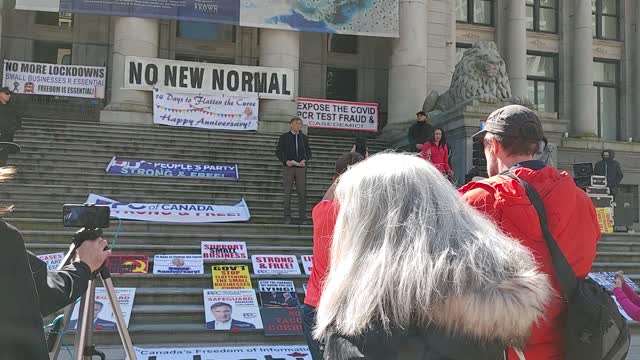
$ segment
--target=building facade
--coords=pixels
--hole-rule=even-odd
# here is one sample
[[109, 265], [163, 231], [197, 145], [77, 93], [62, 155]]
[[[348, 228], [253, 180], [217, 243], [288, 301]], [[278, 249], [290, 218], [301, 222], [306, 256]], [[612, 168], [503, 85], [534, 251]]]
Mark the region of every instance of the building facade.
[[[109, 80], [100, 121], [126, 123], [151, 123], [151, 93], [122, 88], [124, 76], [124, 57], [129, 55], [188, 61], [289, 68], [295, 71], [295, 96], [380, 103], [382, 133], [404, 133], [431, 90], [445, 91], [449, 86], [454, 68], [465, 49], [482, 40], [495, 41], [506, 63], [513, 94], [531, 99], [538, 109], [566, 122], [568, 137], [559, 144], [558, 167], [568, 168], [575, 162], [596, 162], [601, 148], [613, 148], [627, 171], [624, 182], [636, 200], [640, 181], [640, 160], [636, 160], [640, 145], [635, 139], [640, 139], [640, 43], [640, 2], [628, 0], [400, 0], [400, 38], [386, 38], [250, 28], [221, 24], [15, 10], [13, 1], [3, 0], [2, 4], [0, 53], [3, 59], [53, 63], [106, 66]], [[260, 131], [280, 131], [288, 127], [288, 119], [296, 113], [295, 101], [262, 100], [260, 104]]]

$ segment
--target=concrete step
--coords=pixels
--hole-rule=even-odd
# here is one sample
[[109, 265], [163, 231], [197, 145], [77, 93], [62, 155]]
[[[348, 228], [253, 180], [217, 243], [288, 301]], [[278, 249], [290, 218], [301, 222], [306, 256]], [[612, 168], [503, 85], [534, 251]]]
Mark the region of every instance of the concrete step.
[[[50, 173], [51, 177], [45, 177], [42, 171], [28, 174], [23, 173], [16, 177], [23, 185], [40, 184], [66, 186], [72, 186], [80, 188], [98, 188], [106, 186], [118, 186], [133, 189], [145, 188], [150, 189], [158, 188], [163, 191], [167, 188], [176, 188], [183, 187], [193, 190], [205, 191], [210, 189], [223, 190], [233, 193], [259, 191], [263, 189], [271, 190], [275, 194], [282, 191], [282, 176], [275, 175], [271, 176], [249, 177], [237, 181], [231, 180], [200, 179], [186, 183], [180, 178], [165, 177], [117, 176], [108, 175], [80, 176], [76, 173]], [[317, 179], [310, 177], [307, 182], [307, 192], [323, 192], [331, 186], [331, 179]]]
[[[18, 169], [16, 178], [48, 177], [63, 178], [78, 178], [80, 173], [82, 178], [93, 178], [110, 179], [114, 178], [131, 179], [147, 179], [151, 180], [162, 179], [175, 181], [179, 179], [183, 183], [215, 183], [223, 181], [227, 182], [236, 180], [195, 177], [178, 177], [174, 178], [166, 177], [140, 176], [130, 176], [110, 175], [106, 173], [106, 169], [108, 161], [96, 163], [94, 162], [67, 162], [52, 160], [45, 160], [31, 161], [19, 159], [15, 159], [9, 162]], [[282, 167], [255, 163], [245, 167], [239, 164], [238, 167], [240, 179], [238, 181], [243, 182], [263, 179], [276, 180], [282, 181]], [[308, 183], [322, 179], [323, 184], [331, 181], [333, 168], [308, 167], [307, 169]]]
[[622, 241], [624, 242], [610, 241], [602, 242], [602, 241], [598, 243], [598, 253], [605, 252], [623, 252], [627, 253], [640, 252], [640, 241], [636, 242]]
[[[124, 188], [108, 182], [80, 188], [72, 185], [20, 184], [13, 183], [10, 188], [0, 188], [0, 197], [7, 200], [11, 200], [17, 195], [16, 191], [31, 193], [40, 196], [53, 193], [64, 194], [68, 197], [75, 197], [88, 196], [90, 192], [124, 202], [134, 202], [133, 198], [124, 195], [133, 192], [138, 196], [143, 196], [149, 198], [156, 198], [155, 203], [166, 203], [173, 199], [200, 199], [194, 203], [202, 204], [209, 204], [217, 198], [228, 198], [235, 196], [234, 204], [240, 201], [243, 196], [250, 207], [253, 200], [275, 200], [282, 205], [283, 197], [282, 190], [275, 187], [265, 189], [251, 188], [244, 190], [232, 189], [236, 191], [216, 188], [201, 190], [193, 190], [184, 186], [177, 188], [169, 188], [158, 186], [139, 186], [134, 183]], [[316, 204], [327, 190], [315, 187], [307, 190], [307, 205]], [[231, 205], [218, 203], [214, 205]], [[184, 201], [174, 202], [175, 203], [185, 203]], [[50, 200], [54, 198], [46, 196]]]
[[608, 233], [606, 234], [602, 234], [602, 236], [598, 243], [600, 244], [604, 242], [640, 242], [640, 234], [632, 233]]
[[[200, 244], [195, 242], [193, 245], [187, 244], [125, 244], [118, 242], [113, 248], [113, 254], [130, 254], [145, 255], [149, 256], [150, 264], [153, 264], [153, 256], [157, 254], [200, 254], [201, 250]], [[225, 263], [236, 264], [250, 264], [252, 255], [268, 254], [281, 255], [293, 255], [298, 256], [312, 254], [312, 246], [270, 246], [248, 245], [247, 249], [249, 260], [213, 260], [205, 259], [205, 264], [221, 264]], [[27, 248], [38, 255], [56, 252], [66, 252], [68, 249], [68, 245], [53, 243], [26, 243]]]
[[[74, 160], [101, 159], [102, 163], [101, 168], [106, 168], [109, 161], [114, 155], [124, 158], [148, 160], [171, 161], [190, 163], [221, 163], [225, 164], [236, 163], [243, 165], [252, 162], [257, 165], [261, 163], [273, 167], [281, 167], [282, 165], [275, 156], [257, 155], [251, 151], [241, 152], [236, 148], [231, 148], [238, 150], [217, 153], [202, 151], [195, 151], [187, 149], [154, 149], [120, 146], [81, 147], [74, 146], [68, 147], [62, 147], [57, 144], [34, 147], [24, 147], [20, 154], [10, 156], [10, 161], [17, 161], [31, 158], [51, 160], [63, 158], [70, 162]], [[332, 168], [339, 155], [348, 151], [348, 149], [335, 156], [317, 156], [309, 162], [309, 167], [325, 167]]]
[[631, 262], [640, 263], [640, 252], [618, 251], [597, 251], [596, 262], [614, 262], [612, 263], [621, 262], [627, 263]]
[[[50, 219], [61, 218], [61, 214], [62, 204], [58, 202], [53, 203], [56, 205], [46, 207], [42, 206], [41, 208], [27, 207], [24, 202], [20, 202], [20, 206], [15, 209], [11, 214], [12, 217], [23, 218], [45, 218]], [[282, 222], [282, 213], [276, 212], [271, 208], [259, 208], [253, 207], [250, 209], [252, 218], [249, 222], [254, 223], [275, 223]], [[310, 218], [311, 214], [310, 209], [306, 214]]]
[[[312, 246], [312, 234], [309, 229], [299, 234], [276, 233], [272, 234], [257, 234], [244, 232], [241, 228], [234, 232], [204, 232], [198, 233], [192, 232], [188, 233], [170, 232], [132, 232], [123, 228], [117, 237], [117, 245], [132, 245], [155, 244], [160, 246], [169, 245], [191, 245], [198, 244], [202, 241], [246, 241], [248, 246], [280, 246], [284, 248], [289, 247]], [[66, 230], [21, 230], [25, 241], [30, 244], [46, 244], [55, 243], [60, 244], [61, 248], [66, 249], [71, 242], [73, 235], [77, 229], [70, 229]], [[115, 239], [115, 226], [104, 232], [103, 236], [111, 242]], [[297, 225], [289, 225], [294, 227]]]
[[[62, 204], [69, 203], [84, 203], [89, 193], [88, 190], [78, 191], [74, 193], [47, 193], [46, 187], [41, 187], [12, 185], [12, 187], [4, 189], [0, 185], [0, 199], [3, 199], [1, 203], [15, 203], [17, 207], [26, 206], [20, 204], [37, 204], [39, 200], [44, 203], [51, 202], [56, 202], [61, 209]], [[240, 199], [237, 195], [231, 194], [210, 194], [206, 197], [199, 194], [182, 194], [178, 192], [168, 194], [163, 192], [161, 201], [169, 203], [202, 203], [206, 202], [217, 205], [231, 205], [237, 203]], [[117, 200], [125, 200], [129, 202], [148, 203], [157, 203], [160, 195], [154, 194], [144, 194], [124, 189], [117, 194], [118, 198], [110, 194], [100, 194], [102, 195], [111, 196]], [[271, 208], [275, 211], [281, 212], [283, 204], [282, 198], [277, 198], [273, 196], [262, 199], [255, 199], [247, 200], [251, 212], [254, 206], [259, 209], [262, 208]], [[320, 197], [308, 196], [307, 203], [309, 208], [320, 200]], [[294, 191], [292, 195], [292, 214], [294, 209], [297, 209], [297, 199]]]
[[[195, 129], [148, 125], [137, 125], [129, 124], [125, 126], [100, 123], [72, 122], [53, 124], [41, 119], [35, 119], [23, 118], [22, 123], [22, 129], [18, 133], [40, 133], [52, 135], [57, 134], [89, 135], [96, 134], [96, 129], [100, 130], [99, 134], [111, 137], [126, 135], [147, 136], [163, 136], [168, 138], [185, 139], [217, 139], [230, 141], [237, 140], [251, 139], [276, 142], [281, 133], [245, 132]], [[312, 139], [320, 144], [325, 143], [333, 144], [340, 143], [351, 143], [355, 140], [351, 137], [313, 135]], [[373, 147], [387, 147], [385, 142], [374, 139], [369, 139], [368, 143]]]
[[[173, 344], [182, 344], [186, 347], [201, 343], [208, 347], [214, 346], [245, 346], [261, 344], [268, 345], [281, 345], [303, 344], [305, 339], [301, 336], [265, 336], [262, 330], [245, 331], [241, 333], [207, 330], [204, 323], [200, 324], [187, 323], [183, 324], [172, 323], [168, 324], [130, 324], [128, 329], [134, 345], [143, 347], [139, 344], [166, 345], [169, 338]], [[113, 345], [120, 344], [120, 339], [117, 332], [109, 332], [102, 331], [94, 333], [94, 341], [96, 345]], [[74, 331], [71, 331], [65, 338], [65, 343], [72, 344]]]
[[614, 272], [619, 270], [623, 270], [627, 274], [631, 275], [640, 274], [640, 263], [634, 262], [598, 262], [593, 262], [592, 270], [597, 272], [604, 271]]
[[[274, 154], [276, 148], [277, 138], [266, 141], [252, 141], [248, 143], [244, 141], [221, 141], [190, 139], [187, 145], [183, 139], [166, 139], [151, 137], [107, 137], [100, 135], [86, 135], [86, 139], [67, 134], [63, 136], [40, 135], [32, 133], [15, 135], [14, 141], [27, 148], [50, 148], [57, 147], [73, 149], [80, 149], [88, 147], [97, 147], [109, 149], [129, 149], [165, 150], [169, 149], [212, 154], [230, 152], [230, 149], [250, 149], [254, 151], [258, 150], [262, 153]], [[321, 153], [327, 156], [336, 157], [345, 152], [350, 151], [353, 144], [346, 142], [338, 142], [316, 144], [314, 140], [310, 138], [310, 144], [313, 152]], [[385, 149], [377, 148], [370, 147], [370, 153], [375, 153]]]
[[[176, 223], [154, 222], [135, 221], [123, 220], [121, 223], [121, 231], [123, 234], [134, 233], [145, 233], [160, 232], [186, 234], [200, 234], [205, 233], [212, 234], [225, 234], [227, 235], [239, 233], [247, 234], [264, 235], [288, 234], [289, 235], [309, 235], [312, 231], [312, 225], [306, 225], [265, 224], [243, 223]], [[59, 231], [63, 229], [62, 222], [58, 219], [18, 218], [7, 217], [6, 221], [14, 225], [19, 229], [24, 230]], [[115, 221], [110, 228], [115, 231], [118, 225]]]
[[[130, 274], [112, 274], [114, 284], [118, 287], [133, 287], [137, 288], [142, 287], [152, 288], [173, 287], [198, 287], [202, 289], [208, 289], [212, 288], [212, 278], [210, 273], [206, 273], [201, 275], [184, 275]], [[308, 282], [308, 275], [251, 275], [253, 287], [255, 290], [258, 284], [257, 281], [273, 279], [278, 280], [289, 280], [294, 282], [296, 288], [301, 288]], [[205, 271], [210, 270], [210, 267], [205, 267]]]
[[[178, 304], [197, 305], [203, 308], [203, 289], [201, 288], [178, 287], [172, 288], [143, 288], [145, 287], [136, 289], [135, 304], [154, 305], [173, 305]], [[303, 302], [304, 294], [304, 290], [300, 288], [295, 289], [301, 304]]]

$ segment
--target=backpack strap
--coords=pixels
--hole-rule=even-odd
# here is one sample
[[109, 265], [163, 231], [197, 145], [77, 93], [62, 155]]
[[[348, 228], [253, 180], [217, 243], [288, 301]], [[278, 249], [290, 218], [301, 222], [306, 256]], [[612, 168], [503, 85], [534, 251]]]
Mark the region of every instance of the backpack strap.
[[562, 288], [565, 300], [568, 301], [575, 292], [577, 287], [576, 275], [558, 245], [554, 237], [549, 230], [546, 213], [543, 202], [539, 194], [529, 183], [515, 175], [513, 172], [503, 174], [515, 180], [523, 186], [529, 198], [537, 213], [544, 238], [548, 248], [551, 254], [553, 266]]

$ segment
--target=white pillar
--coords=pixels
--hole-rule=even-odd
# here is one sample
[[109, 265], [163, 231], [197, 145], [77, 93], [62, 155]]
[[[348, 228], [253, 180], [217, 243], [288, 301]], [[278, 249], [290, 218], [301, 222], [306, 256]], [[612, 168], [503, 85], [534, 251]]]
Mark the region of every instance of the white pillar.
[[399, 7], [399, 13], [400, 17], [399, 30], [400, 37], [393, 40], [389, 74], [388, 109], [388, 126], [397, 123], [406, 123], [415, 118], [415, 113], [421, 110], [427, 94], [427, 15], [426, 0], [400, 0]]
[[573, 70], [573, 134], [580, 136], [596, 136], [597, 132], [597, 118], [594, 112], [593, 61], [593, 41], [592, 18], [592, 8], [591, 1], [581, 0], [574, 0], [574, 29], [573, 60], [572, 59]]
[[526, 4], [525, 0], [510, 0], [507, 2], [506, 23], [504, 28], [505, 36], [505, 60], [513, 97], [514, 96], [525, 98], [527, 97], [527, 60], [526, 56], [527, 46], [526, 15]]
[[295, 31], [276, 30], [268, 29], [260, 29], [260, 66], [274, 67], [290, 69], [294, 69], [294, 76], [293, 83], [287, 85], [293, 92], [294, 100], [271, 100], [265, 99], [260, 101], [259, 129], [263, 131], [272, 131], [283, 132], [289, 129], [289, 122], [291, 118], [297, 114], [296, 104], [295, 100], [298, 95], [299, 63], [300, 61], [300, 33]]
[[159, 25], [158, 20], [132, 17], [117, 17], [115, 20], [113, 54], [113, 59], [111, 75], [111, 96], [110, 103], [101, 114], [101, 122], [151, 123], [152, 104], [152, 92], [144, 91], [123, 89], [125, 72], [125, 56], [137, 56], [154, 58], [158, 57], [159, 33]]

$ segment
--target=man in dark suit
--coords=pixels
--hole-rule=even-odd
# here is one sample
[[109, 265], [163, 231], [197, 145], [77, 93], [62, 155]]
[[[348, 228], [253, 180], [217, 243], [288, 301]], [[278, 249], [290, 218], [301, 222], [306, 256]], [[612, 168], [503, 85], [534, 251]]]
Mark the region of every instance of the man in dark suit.
[[298, 196], [298, 208], [299, 216], [298, 223], [303, 224], [307, 224], [306, 211], [306, 170], [308, 163], [312, 156], [311, 150], [307, 136], [301, 132], [302, 121], [299, 117], [295, 117], [290, 120], [290, 126], [291, 130], [281, 135], [279, 139], [276, 151], [276, 155], [283, 166], [284, 204], [284, 220], [285, 224], [291, 224], [291, 193], [294, 182]]
[[[117, 326], [114, 322], [106, 320], [99, 318], [99, 315], [104, 306], [102, 302], [94, 301], [94, 330], [117, 330]], [[71, 320], [69, 323], [69, 329], [75, 329], [77, 325], [77, 320]]]
[[222, 302], [217, 302], [212, 304], [210, 309], [215, 319], [206, 323], [207, 329], [218, 330], [224, 330], [239, 331], [255, 329], [256, 328], [254, 324], [232, 319], [232, 307], [230, 304]]

